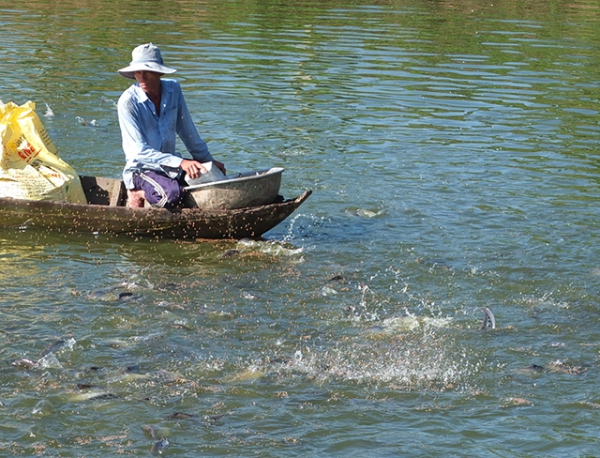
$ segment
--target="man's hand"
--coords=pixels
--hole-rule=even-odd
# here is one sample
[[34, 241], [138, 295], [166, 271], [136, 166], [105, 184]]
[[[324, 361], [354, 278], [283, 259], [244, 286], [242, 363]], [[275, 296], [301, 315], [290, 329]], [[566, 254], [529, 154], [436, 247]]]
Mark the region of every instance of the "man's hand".
[[[183, 159], [180, 166], [192, 180], [199, 177], [201, 173], [206, 173], [207, 171], [205, 167], [199, 162], [194, 160]], [[216, 160], [215, 163], [216, 165]]]

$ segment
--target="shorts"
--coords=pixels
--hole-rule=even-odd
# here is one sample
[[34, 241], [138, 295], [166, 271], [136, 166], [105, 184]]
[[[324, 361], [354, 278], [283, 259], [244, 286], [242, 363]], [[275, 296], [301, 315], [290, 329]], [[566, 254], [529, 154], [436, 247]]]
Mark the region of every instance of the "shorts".
[[173, 179], [159, 172], [148, 170], [133, 173], [133, 182], [136, 189], [144, 190], [145, 198], [153, 207], [175, 208], [181, 205], [183, 194], [182, 186], [177, 179]]

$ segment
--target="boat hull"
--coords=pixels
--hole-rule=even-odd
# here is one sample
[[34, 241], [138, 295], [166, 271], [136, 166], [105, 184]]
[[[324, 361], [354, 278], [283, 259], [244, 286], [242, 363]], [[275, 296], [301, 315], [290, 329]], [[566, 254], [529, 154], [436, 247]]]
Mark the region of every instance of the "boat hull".
[[119, 180], [102, 178], [82, 177], [82, 183], [89, 201], [96, 203], [86, 205], [26, 200], [7, 198], [0, 198], [0, 227], [47, 229], [67, 233], [107, 233], [183, 239], [223, 239], [258, 238], [284, 220], [298, 208], [310, 195], [311, 191], [306, 192], [294, 199], [284, 200], [265, 205], [229, 210], [205, 210], [197, 208], [186, 208], [171, 210], [160, 208], [131, 208], [123, 205], [123, 189]]

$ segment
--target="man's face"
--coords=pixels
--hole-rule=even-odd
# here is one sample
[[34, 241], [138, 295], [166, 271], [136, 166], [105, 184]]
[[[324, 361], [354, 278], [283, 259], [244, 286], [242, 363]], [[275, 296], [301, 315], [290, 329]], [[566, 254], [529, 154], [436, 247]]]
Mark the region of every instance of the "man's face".
[[160, 79], [162, 75], [161, 73], [146, 71], [135, 71], [134, 76], [138, 83], [140, 88], [145, 92], [150, 93], [157, 92], [160, 87]]

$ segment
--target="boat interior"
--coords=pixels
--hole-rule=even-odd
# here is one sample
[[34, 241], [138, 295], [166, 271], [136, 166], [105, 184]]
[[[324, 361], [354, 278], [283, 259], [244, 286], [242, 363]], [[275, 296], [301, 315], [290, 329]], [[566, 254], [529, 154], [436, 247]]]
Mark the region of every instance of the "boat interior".
[[118, 179], [101, 177], [84, 176], [80, 176], [80, 180], [87, 200], [89, 204], [112, 206], [126, 206], [127, 193], [123, 181]]

